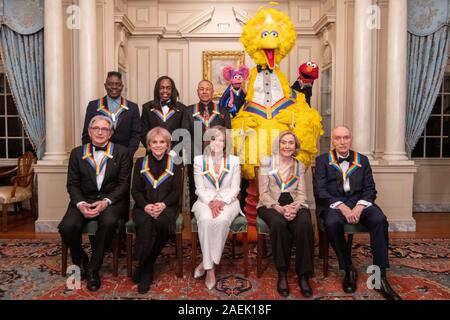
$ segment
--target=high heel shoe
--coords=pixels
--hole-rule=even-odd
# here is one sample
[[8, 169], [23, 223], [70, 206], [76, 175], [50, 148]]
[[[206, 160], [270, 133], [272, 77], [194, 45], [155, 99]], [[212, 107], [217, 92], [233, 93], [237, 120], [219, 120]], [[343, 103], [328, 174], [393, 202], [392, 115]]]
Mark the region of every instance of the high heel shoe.
[[203, 268], [203, 264], [201, 264], [197, 266], [194, 272], [194, 279], [198, 279], [204, 276], [206, 272], [207, 271]]
[[212, 279], [208, 281], [208, 277], [206, 277], [205, 282], [205, 286], [206, 286], [208, 290], [212, 290], [214, 287], [215, 289], [216, 281], [215, 277]]
[[214, 287], [215, 289], [216, 281], [215, 271], [213, 267], [212, 269], [208, 270], [206, 275], [205, 282], [205, 286], [206, 286], [208, 290], [212, 290]]

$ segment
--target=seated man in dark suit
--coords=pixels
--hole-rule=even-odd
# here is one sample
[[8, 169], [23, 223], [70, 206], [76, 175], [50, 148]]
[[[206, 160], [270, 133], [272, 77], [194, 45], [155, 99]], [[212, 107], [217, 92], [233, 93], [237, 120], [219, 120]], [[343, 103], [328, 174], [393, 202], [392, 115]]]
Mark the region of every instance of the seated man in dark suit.
[[[81, 268], [81, 278], [87, 277], [87, 287], [91, 292], [99, 289], [101, 284], [99, 273], [102, 264], [105, 251], [112, 243], [118, 225], [118, 221], [121, 215], [128, 210], [128, 204], [125, 195], [129, 194], [130, 168], [131, 163], [128, 150], [124, 147], [109, 141], [113, 133], [113, 124], [109, 117], [98, 115], [92, 118], [89, 124], [89, 134], [91, 142], [73, 149], [70, 156], [68, 171], [67, 189], [71, 199], [66, 213], [58, 227], [62, 237], [70, 249], [73, 263]], [[94, 219], [98, 220], [98, 228], [93, 241], [92, 254], [90, 262], [82, 247], [82, 231], [84, 224]]]
[[340, 269], [346, 271], [343, 283], [343, 290], [347, 293], [352, 293], [356, 291], [357, 272], [352, 264], [352, 260], [346, 249], [346, 242], [344, 234], [344, 227], [345, 223], [354, 224], [360, 223], [369, 228], [374, 265], [380, 267], [381, 275], [380, 288], [375, 288], [387, 299], [397, 300], [401, 299], [391, 287], [386, 279], [386, 270], [389, 266], [388, 253], [388, 222], [382, 211], [375, 203], [377, 193], [369, 161], [367, 157], [350, 149], [352, 141], [351, 131], [346, 127], [340, 126], [333, 129], [331, 139], [335, 149], [316, 158], [316, 168], [314, 176], [314, 193], [317, 203], [317, 215], [324, 219], [326, 231], [339, 262]]
[[103, 115], [110, 118], [113, 123], [114, 132], [111, 138], [111, 142], [124, 146], [128, 149], [131, 160], [139, 146], [141, 135], [141, 124], [139, 110], [137, 104], [127, 100], [121, 96], [123, 88], [122, 77], [119, 72], [112, 71], [108, 73], [104, 86], [107, 93], [105, 97], [89, 102], [87, 107], [82, 137], [82, 143], [87, 144], [90, 140], [88, 126], [92, 118], [97, 115]]

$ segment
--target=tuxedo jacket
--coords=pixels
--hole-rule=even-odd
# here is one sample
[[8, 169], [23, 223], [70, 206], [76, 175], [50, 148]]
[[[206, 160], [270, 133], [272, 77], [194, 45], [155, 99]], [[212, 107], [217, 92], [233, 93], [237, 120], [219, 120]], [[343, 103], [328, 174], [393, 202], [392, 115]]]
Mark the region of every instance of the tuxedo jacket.
[[[224, 108], [217, 105], [216, 106], [218, 114], [213, 117], [215, 118], [209, 118], [211, 119], [207, 125], [202, 121], [200, 115], [195, 115], [197, 114], [196, 110], [197, 106], [196, 104], [188, 106], [184, 109], [182, 124], [183, 128], [188, 130], [190, 134], [191, 140], [191, 154], [190, 156], [191, 160], [196, 156], [203, 154], [203, 136], [206, 130], [217, 125], [223, 126], [228, 129], [231, 129], [231, 120], [229, 112]], [[197, 123], [202, 127], [201, 137], [195, 137], [195, 123]], [[210, 110], [212, 110], [212, 103], [210, 103]], [[210, 112], [211, 117], [212, 116], [213, 112]]]
[[146, 136], [148, 131], [158, 126], [162, 127], [166, 129], [172, 134], [174, 130], [182, 128], [183, 111], [186, 107], [183, 103], [177, 102], [172, 106], [165, 120], [159, 105], [158, 106], [154, 100], [146, 103], [142, 106], [142, 114], [141, 118], [142, 132], [141, 142], [146, 148]]
[[375, 201], [377, 193], [370, 164], [367, 157], [350, 149], [350, 158], [354, 160], [350, 164], [346, 174], [350, 183], [350, 192], [344, 192], [344, 178], [342, 170], [338, 164], [336, 152], [334, 150], [316, 157], [316, 166], [313, 180], [314, 194], [316, 200], [317, 214], [319, 215], [332, 204], [336, 202], [341, 201], [351, 208], [355, 207], [359, 200], [365, 200], [375, 205]]
[[128, 151], [125, 147], [114, 143], [113, 157], [107, 160], [106, 165], [104, 178], [100, 191], [97, 186], [95, 169], [89, 163], [87, 159], [83, 159], [83, 146], [76, 147], [71, 152], [69, 161], [67, 183], [67, 188], [70, 198], [70, 204], [74, 206], [81, 201], [85, 201], [90, 203], [107, 198], [111, 200], [111, 206], [120, 203], [127, 197], [125, 195], [129, 193], [129, 181], [131, 169], [131, 162]]
[[[130, 101], [126, 100], [128, 110], [124, 110], [118, 117], [117, 124], [113, 134], [111, 138], [111, 142], [121, 145], [129, 149], [130, 156], [132, 157], [139, 146], [141, 135], [141, 123], [138, 105]], [[90, 142], [90, 138], [88, 132], [88, 125], [92, 118], [97, 115], [106, 115], [100, 111], [100, 103], [101, 99], [90, 101], [87, 107], [82, 137], [82, 143], [86, 144]], [[107, 101], [106, 96], [103, 99], [105, 107], [107, 108]]]

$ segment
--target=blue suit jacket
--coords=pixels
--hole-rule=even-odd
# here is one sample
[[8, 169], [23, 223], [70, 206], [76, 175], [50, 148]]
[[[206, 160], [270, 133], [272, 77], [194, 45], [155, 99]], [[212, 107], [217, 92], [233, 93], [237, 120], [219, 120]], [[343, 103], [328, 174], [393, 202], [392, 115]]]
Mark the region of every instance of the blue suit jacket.
[[351, 208], [355, 206], [359, 200], [364, 200], [374, 204], [377, 193], [370, 164], [367, 157], [352, 150], [351, 149], [350, 154], [351, 159], [355, 159], [350, 164], [347, 173], [350, 184], [350, 191], [345, 193], [343, 184], [344, 180], [342, 171], [338, 165], [336, 153], [333, 151], [321, 155], [316, 158], [316, 166], [313, 180], [314, 192], [314, 196], [316, 201], [317, 213], [319, 215], [332, 204], [338, 201], [341, 201]]

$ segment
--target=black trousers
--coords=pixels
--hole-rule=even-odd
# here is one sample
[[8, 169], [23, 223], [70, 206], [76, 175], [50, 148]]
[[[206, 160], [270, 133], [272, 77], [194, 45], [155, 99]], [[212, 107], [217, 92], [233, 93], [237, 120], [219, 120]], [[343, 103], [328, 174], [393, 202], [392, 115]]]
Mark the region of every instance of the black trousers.
[[[310, 277], [314, 271], [313, 257], [314, 247], [314, 239], [313, 228], [311, 220], [311, 215], [309, 209], [302, 208], [298, 211], [297, 215], [292, 221], [288, 221], [274, 209], [265, 207], [261, 207], [257, 210], [260, 218], [264, 220], [269, 227], [273, 258], [278, 271], [288, 271], [290, 264], [292, 245], [295, 244], [295, 265], [297, 276], [305, 275]], [[279, 200], [280, 205], [285, 205], [292, 202], [292, 198], [289, 193], [282, 193]]]
[[[378, 206], [372, 205], [362, 211], [359, 223], [360, 223], [369, 229], [373, 259], [373, 263], [383, 269], [389, 268], [388, 251], [388, 245], [389, 241], [388, 236], [388, 222], [386, 217]], [[345, 217], [342, 215], [340, 210], [328, 208], [322, 213], [328, 238], [337, 256], [339, 263], [340, 270], [347, 270], [352, 264], [352, 260], [351, 255], [348, 254], [344, 232], [344, 225], [347, 223]]]
[[148, 264], [153, 265], [172, 234], [174, 229], [173, 223], [176, 218], [177, 211], [177, 207], [169, 207], [164, 210], [156, 220], [141, 209], [135, 207], [133, 210], [133, 220], [136, 225], [135, 257], [139, 262], [140, 265]]
[[72, 257], [72, 262], [77, 265], [79, 265], [86, 254], [82, 247], [82, 231], [85, 224], [92, 220], [98, 220], [98, 228], [92, 244], [92, 255], [88, 267], [89, 270], [98, 271], [102, 265], [105, 251], [112, 245], [113, 238], [117, 230], [118, 222], [126, 207], [123, 203], [118, 203], [107, 207], [101, 214], [93, 219], [86, 219], [83, 215], [74, 205], [70, 204], [66, 213], [58, 227], [60, 233], [63, 240], [69, 247]]
[[[187, 165], [188, 172], [189, 188], [189, 193], [190, 205], [189, 210], [191, 210], [198, 197], [195, 193], [196, 187], [195, 189], [195, 184], [193, 170], [193, 164], [188, 164], [190, 165]], [[193, 214], [191, 211], [191, 216], [192, 218]]]

